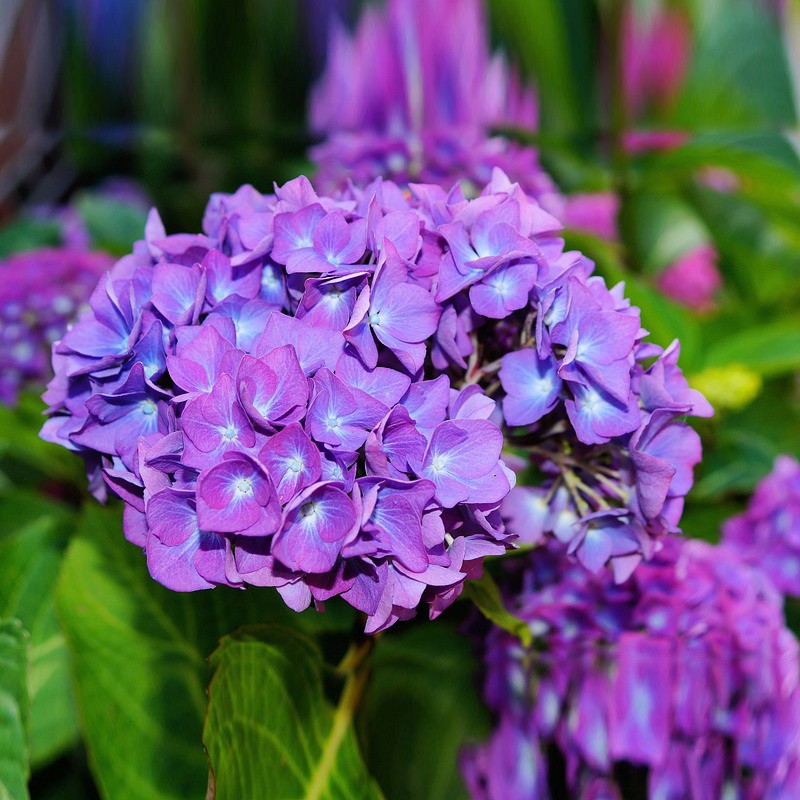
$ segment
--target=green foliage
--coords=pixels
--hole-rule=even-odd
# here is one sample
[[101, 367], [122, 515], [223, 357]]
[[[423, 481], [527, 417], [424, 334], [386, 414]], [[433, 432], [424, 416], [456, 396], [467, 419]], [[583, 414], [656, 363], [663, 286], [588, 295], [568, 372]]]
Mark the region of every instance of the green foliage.
[[434, 621], [394, 630], [378, 639], [371, 661], [372, 674], [359, 720], [359, 732], [368, 767], [379, 782], [388, 800], [423, 798], [427, 800], [456, 800], [467, 797], [458, 769], [459, 752], [465, 743], [484, 739], [488, 729], [488, 714], [482, 703], [477, 673], [478, 664], [467, 640], [444, 617]]
[[77, 486], [85, 485], [85, 471], [81, 461], [73, 453], [39, 438], [39, 431], [44, 420], [42, 414], [45, 407], [43, 401], [33, 393], [25, 392], [20, 397], [17, 406], [13, 408], [0, 404], [0, 481], [18, 486], [39, 486], [60, 482]]
[[24, 217], [7, 225], [0, 230], [0, 258], [6, 258], [13, 254], [42, 247], [56, 246], [60, 243], [61, 232], [57, 223]]
[[1, 620], [0, 625], [0, 797], [9, 800], [22, 800], [27, 797], [28, 758], [26, 736], [28, 704], [27, 695], [27, 635], [18, 620]]
[[307, 617], [288, 610], [273, 589], [240, 591], [224, 588], [188, 594], [175, 593], [158, 585], [149, 575], [141, 551], [123, 539], [120, 509], [86, 506], [79, 533], [69, 545], [57, 591], [58, 610], [71, 655], [80, 721], [95, 776], [104, 798], [181, 798], [202, 796], [206, 786], [207, 767], [201, 739], [208, 671], [207, 659], [221, 637], [243, 624], [277, 621], [300, 628], [348, 628], [351, 620], [348, 614], [321, 615], [312, 610]]
[[225, 638], [211, 659], [215, 672], [209, 688], [209, 704], [203, 739], [209, 754], [216, 800], [251, 797], [266, 800], [378, 800], [383, 796], [361, 760], [352, 722], [364, 678], [358, 671], [349, 675], [335, 705], [326, 699], [323, 686], [324, 661], [314, 642], [290, 629], [274, 627], [249, 629]]
[[130, 253], [133, 242], [143, 238], [147, 213], [126, 203], [85, 192], [76, 199], [76, 206], [90, 234], [93, 247], [120, 256]]
[[36, 493], [17, 490], [0, 497], [0, 518], [5, 523], [0, 528], [0, 617], [14, 617], [20, 620], [30, 634], [29, 688], [30, 692], [30, 738], [31, 760], [34, 767], [49, 760], [76, 741], [78, 732], [69, 674], [67, 649], [55, 612], [54, 592], [64, 550], [74, 526], [74, 517], [68, 510]]
[[746, 328], [718, 342], [709, 349], [706, 359], [707, 366], [721, 366], [729, 364], [741, 364], [764, 376], [772, 376], [797, 371], [800, 367], [800, 319], [788, 319]]
[[547, 81], [540, 81], [538, 85], [541, 110], [541, 124], [544, 131], [557, 134], [573, 133], [578, 129], [581, 111], [577, 86], [573, 73], [568, 42], [568, 30], [561, 3], [556, 0], [539, 0], [535, 3], [525, 0], [491, 0], [490, 5], [493, 26], [517, 57], [528, 76], [548, 75]]

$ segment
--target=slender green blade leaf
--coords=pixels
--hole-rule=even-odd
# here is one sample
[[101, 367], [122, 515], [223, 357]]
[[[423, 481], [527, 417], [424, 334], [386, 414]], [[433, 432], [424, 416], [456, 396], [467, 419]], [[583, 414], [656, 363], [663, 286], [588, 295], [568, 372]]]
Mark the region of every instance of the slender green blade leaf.
[[380, 784], [388, 800], [423, 798], [427, 800], [460, 800], [467, 797], [458, 766], [459, 753], [465, 744], [483, 740], [489, 728], [488, 712], [482, 703], [477, 674], [478, 663], [466, 638], [443, 618], [435, 622], [392, 632], [378, 640], [371, 661], [372, 674], [359, 720], [358, 728], [368, 767]]
[[209, 687], [209, 707], [204, 732], [213, 777], [212, 782], [217, 800], [251, 797], [266, 800], [378, 800], [383, 796], [363, 764], [351, 722], [358, 699], [359, 676], [350, 676], [335, 707], [326, 699], [323, 689], [323, 661], [318, 649], [309, 639], [289, 629], [262, 626], [225, 637], [211, 660], [216, 671]]
[[[208, 670], [207, 659], [223, 635], [246, 623], [280, 621], [297, 626], [308, 626], [307, 617], [288, 610], [273, 589], [240, 591], [224, 588], [188, 594], [170, 592], [150, 578], [142, 552], [123, 539], [120, 509], [87, 506], [79, 535], [72, 540], [62, 570], [57, 593], [58, 610], [72, 658], [78, 710], [94, 775], [104, 798], [127, 800], [201, 797], [206, 789], [208, 767], [201, 740]], [[312, 612], [308, 619], [317, 624], [342, 624], [342, 619]]]
[[0, 796], [5, 800], [20, 800], [27, 798], [28, 758], [26, 736], [27, 712], [27, 634], [18, 620], [1, 620], [0, 625]]
[[484, 616], [492, 622], [513, 635], [518, 637], [525, 646], [530, 646], [532, 642], [532, 633], [527, 623], [508, 612], [503, 602], [499, 588], [489, 572], [485, 571], [480, 579], [467, 582], [464, 588], [464, 596], [472, 600]]
[[800, 369], [800, 320], [784, 320], [754, 328], [748, 328], [730, 336], [709, 348], [706, 360], [706, 366], [722, 366], [728, 364], [741, 364], [765, 376], [772, 376]]

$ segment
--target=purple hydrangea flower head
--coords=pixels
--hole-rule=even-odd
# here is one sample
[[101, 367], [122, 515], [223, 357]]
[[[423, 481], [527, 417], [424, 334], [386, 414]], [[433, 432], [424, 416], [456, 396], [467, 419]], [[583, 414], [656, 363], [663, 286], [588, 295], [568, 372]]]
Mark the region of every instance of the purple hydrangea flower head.
[[[295, 610], [339, 596], [367, 615], [367, 631], [374, 632], [412, 615], [424, 603], [435, 617], [457, 598], [465, 579], [479, 575], [483, 558], [504, 553], [516, 536], [531, 533], [520, 508], [536, 507], [540, 539], [549, 531], [593, 570], [610, 563], [619, 576], [653, 554], [659, 535], [675, 529], [700, 446], [695, 434], [678, 418], [711, 411], [679, 373], [676, 346], [665, 351], [645, 343], [638, 310], [627, 304], [620, 287], [609, 290], [579, 253], [565, 251], [556, 220], [498, 170], [476, 199], [418, 183], [406, 190], [383, 179], [326, 198], [301, 177], [264, 196], [251, 187], [210, 198], [201, 234], [168, 234], [153, 211], [141, 242], [98, 284], [82, 317], [52, 348], [56, 375], [45, 396], [51, 412], [41, 435], [84, 455], [96, 495], [109, 489], [126, 501], [125, 534], [145, 550], [153, 577], [180, 591], [245, 584], [274, 587]], [[505, 463], [507, 448], [541, 475], [534, 486], [517, 495], [515, 474]]]
[[538, 549], [508, 577], [510, 610], [529, 624], [536, 645], [530, 651], [511, 635], [493, 628], [485, 642], [486, 700], [498, 720], [490, 741], [466, 753], [461, 766], [472, 797], [482, 800], [553, 800], [557, 797], [621, 798], [626, 791], [647, 796], [693, 800], [709, 797], [794, 797], [800, 790], [800, 703], [798, 642], [785, 625], [780, 597], [765, 574], [743, 562], [733, 548], [670, 537], [658, 554], [620, 587], [606, 575], [591, 577], [564, 558], [559, 544]]
[[781, 593], [794, 597], [800, 597], [800, 463], [792, 456], [784, 455], [776, 459], [773, 470], [757, 485], [746, 511], [726, 521], [722, 527], [724, 543], [736, 550], [745, 561], [763, 570]]
[[503, 169], [552, 211], [560, 213], [564, 202], [539, 163], [536, 150], [490, 133], [493, 126], [513, 126], [532, 129], [538, 124], [535, 93], [524, 87], [501, 53], [491, 54], [483, 4], [477, 0], [389, 0], [385, 9], [367, 7], [352, 35], [340, 24], [331, 31], [327, 66], [313, 93], [310, 106], [310, 117], [313, 128], [326, 136], [326, 141], [312, 151], [321, 184], [327, 188], [344, 185], [350, 179], [362, 184], [382, 174], [405, 184], [411, 179], [450, 187], [462, 179], [477, 188], [489, 180], [494, 166]]
[[0, 261], [0, 403], [14, 405], [21, 389], [30, 383], [39, 387], [45, 384], [51, 374], [47, 355], [51, 343], [63, 336], [69, 322], [76, 317], [80, 308], [87, 300], [99, 276], [114, 263], [107, 254], [72, 248], [48, 248], [21, 253]]

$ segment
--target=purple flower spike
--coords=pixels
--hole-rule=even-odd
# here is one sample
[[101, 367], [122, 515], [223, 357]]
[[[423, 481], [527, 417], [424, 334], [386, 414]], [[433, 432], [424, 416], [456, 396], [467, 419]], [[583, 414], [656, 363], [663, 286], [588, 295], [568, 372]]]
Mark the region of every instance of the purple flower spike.
[[332, 569], [341, 550], [344, 538], [353, 527], [357, 519], [355, 509], [350, 499], [342, 490], [328, 484], [315, 484], [299, 495], [290, 503], [285, 512], [283, 525], [279, 534], [275, 538], [273, 553], [278, 560], [290, 569], [311, 573], [324, 573]]
[[198, 523], [206, 530], [252, 536], [262, 536], [274, 533], [280, 524], [280, 506], [270, 478], [259, 463], [245, 455], [232, 453], [220, 463], [201, 473], [197, 484], [198, 512]]

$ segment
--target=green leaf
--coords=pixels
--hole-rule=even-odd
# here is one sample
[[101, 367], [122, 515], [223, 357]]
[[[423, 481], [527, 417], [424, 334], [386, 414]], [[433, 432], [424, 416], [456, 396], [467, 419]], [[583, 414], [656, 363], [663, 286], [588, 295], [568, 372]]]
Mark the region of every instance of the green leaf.
[[350, 675], [335, 707], [326, 699], [323, 689], [323, 659], [312, 641], [289, 629], [261, 626], [225, 638], [211, 659], [215, 672], [209, 688], [208, 714], [203, 737], [207, 747], [217, 799], [255, 797], [265, 800], [379, 800], [383, 795], [369, 775], [360, 756], [352, 721], [364, 679], [360, 671]]
[[143, 238], [146, 216], [143, 211], [126, 203], [89, 193], [85, 193], [77, 198], [76, 205], [92, 238], [93, 247], [120, 256], [130, 252], [135, 241]]
[[81, 485], [85, 483], [85, 471], [81, 461], [66, 449], [40, 439], [39, 432], [44, 421], [42, 414], [45, 408], [43, 401], [38, 396], [26, 392], [21, 395], [16, 407], [0, 406], [0, 469], [15, 485], [38, 486], [54, 481], [61, 481]]
[[560, 0], [539, 0], [535, 3], [525, 0], [491, 0], [490, 5], [492, 25], [520, 61], [527, 74], [537, 79], [542, 131], [549, 133], [573, 133], [580, 128], [581, 109], [573, 75], [566, 21]]
[[208, 770], [201, 739], [208, 670], [207, 659], [221, 637], [244, 623], [280, 621], [298, 627], [327, 618], [330, 626], [348, 625], [352, 617], [321, 614], [298, 615], [287, 609], [274, 589], [239, 591], [222, 587], [207, 592], [173, 593], [150, 578], [142, 551], [123, 539], [120, 509], [87, 505], [79, 534], [70, 543], [57, 590], [58, 611], [71, 654], [78, 709], [93, 772], [104, 798], [126, 800], [201, 797], [206, 788]]
[[0, 616], [18, 618], [29, 632], [31, 645], [29, 680], [30, 702], [30, 735], [31, 761], [34, 767], [46, 762], [76, 741], [78, 736], [77, 721], [68, 667], [68, 652], [55, 611], [55, 587], [67, 541], [74, 527], [74, 518], [67, 510], [46, 502], [43, 498], [17, 491], [0, 500], [3, 518], [7, 508], [24, 516], [27, 501], [37, 502], [38, 516], [16, 528], [3, 526], [0, 530]]
[[721, 366], [729, 364], [741, 364], [764, 376], [773, 376], [788, 373], [800, 369], [800, 322], [794, 318], [752, 328], [747, 328], [716, 343], [710, 347], [706, 359], [706, 366]]
[[38, 248], [58, 246], [61, 242], [61, 230], [59, 225], [54, 222], [24, 217], [0, 229], [0, 258], [6, 258], [10, 255]]
[[27, 710], [27, 635], [18, 620], [2, 620], [0, 624], [0, 796], [5, 800], [21, 800], [28, 797], [27, 782], [29, 771], [26, 738]]
[[423, 798], [427, 800], [457, 800], [468, 797], [458, 769], [459, 753], [464, 744], [483, 740], [489, 728], [488, 713], [482, 702], [477, 675], [478, 663], [471, 650], [470, 642], [441, 617], [435, 622], [394, 631], [378, 640], [371, 661], [372, 674], [358, 722], [358, 729], [368, 767], [380, 784], [388, 800]]
[[766, 127], [770, 124], [783, 124], [795, 121], [793, 94], [785, 50], [782, 44], [779, 27], [765, 5], [744, 0], [696, 3], [702, 13], [692, 64], [675, 121], [683, 127], [717, 128], [739, 126]]
[[518, 637], [525, 646], [530, 646], [532, 642], [532, 634], [528, 624], [507, 611], [498, 586], [489, 572], [485, 570], [482, 576], [479, 580], [468, 581], [464, 587], [464, 596], [472, 600], [484, 616], [499, 627]]

